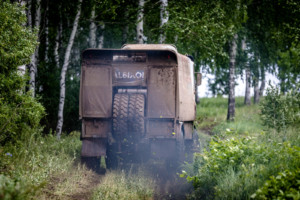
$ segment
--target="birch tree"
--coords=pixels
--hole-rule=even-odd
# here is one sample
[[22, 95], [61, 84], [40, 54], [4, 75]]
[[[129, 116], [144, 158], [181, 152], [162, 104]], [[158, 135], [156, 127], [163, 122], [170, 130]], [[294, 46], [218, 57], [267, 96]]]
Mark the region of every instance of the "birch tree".
[[144, 0], [139, 0], [139, 5], [138, 14], [136, 30], [137, 32], [137, 43], [142, 44], [144, 43], [145, 39], [143, 28], [144, 9], [144, 2], [145, 4]]
[[[32, 95], [34, 98], [35, 94], [35, 78], [37, 71], [37, 60], [39, 48], [39, 44], [38, 44], [35, 50], [35, 52], [31, 57], [30, 72], [29, 90], [33, 91], [32, 92]], [[40, 28], [41, 16], [41, 0], [37, 0], [36, 5], [35, 22], [34, 27], [38, 29]], [[38, 36], [38, 40], [39, 42], [39, 38]]]
[[89, 47], [91, 48], [95, 48], [96, 46], [96, 34], [97, 28], [95, 22], [95, 5], [93, 5], [91, 13], [90, 21], [89, 32]]
[[165, 31], [162, 29], [164, 29], [164, 25], [168, 22], [169, 16], [169, 14], [167, 10], [168, 2], [168, 0], [160, 0], [161, 4], [160, 13], [160, 20], [161, 22], [160, 26], [161, 30], [159, 41], [160, 44], [165, 43], [166, 38]]
[[230, 59], [229, 68], [229, 88], [228, 105], [227, 120], [230, 121], [234, 121], [235, 115], [235, 67], [236, 63], [237, 45], [237, 41], [238, 37], [237, 34], [235, 34], [230, 46], [230, 50], [229, 55]]
[[47, 64], [49, 60], [48, 56], [49, 46], [49, 21], [48, 17], [49, 19], [48, 15], [49, 7], [47, 2], [45, 17], [45, 61]]
[[58, 116], [58, 120], [56, 130], [57, 137], [59, 140], [61, 135], [63, 123], [63, 114], [65, 99], [65, 79], [67, 70], [70, 60], [70, 56], [72, 48], [74, 41], [75, 36], [77, 31], [78, 24], [81, 12], [81, 8], [82, 0], [79, 0], [78, 4], [76, 17], [75, 17], [72, 30], [67, 47], [65, 54], [65, 56], [63, 66], [61, 71], [60, 86], [60, 94], [59, 103]]
[[104, 36], [105, 24], [102, 24], [100, 27], [100, 32], [101, 30], [100, 35], [98, 38], [98, 46], [97, 47], [101, 49], [102, 47], [103, 49], [104, 40]]

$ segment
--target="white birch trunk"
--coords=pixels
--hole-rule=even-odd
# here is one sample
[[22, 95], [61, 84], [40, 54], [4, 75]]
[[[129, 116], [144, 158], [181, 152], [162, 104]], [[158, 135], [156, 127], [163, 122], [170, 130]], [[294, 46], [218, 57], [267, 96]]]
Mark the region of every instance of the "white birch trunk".
[[[17, 71], [18, 69], [18, 74], [23, 77], [24, 77], [26, 70], [26, 65], [20, 65], [22, 66], [18, 66]], [[26, 6], [26, 4], [25, 0], [23, 0], [19, 2], [21, 6]], [[26, 14], [24, 9], [23, 13]], [[26, 26], [26, 22], [25, 24], [22, 25], [25, 26]], [[28, 17], [28, 12], [27, 15]]]
[[139, 0], [139, 8], [137, 21], [137, 25], [136, 29], [137, 33], [137, 43], [142, 44], [144, 43], [145, 37], [143, 31], [143, 25], [144, 9], [144, 0]]
[[255, 77], [254, 84], [254, 104], [260, 103], [259, 102], [260, 99], [259, 94], [259, 81], [258, 77]]
[[263, 96], [263, 93], [265, 89], [266, 80], [265, 79], [265, 71], [264, 66], [261, 66], [261, 83], [259, 91], [259, 95], [260, 97]]
[[81, 11], [81, 6], [82, 0], [79, 0], [77, 13], [73, 24], [73, 28], [69, 39], [68, 45], [66, 50], [65, 55], [63, 66], [61, 71], [60, 88], [59, 111], [58, 109], [58, 120], [56, 130], [57, 137], [59, 140], [61, 135], [63, 123], [63, 114], [65, 98], [65, 78], [67, 70], [70, 60], [70, 55], [74, 41], [74, 40], [77, 30], [79, 20]]
[[32, 16], [31, 12], [32, 2], [31, 0], [28, 0], [27, 3], [28, 6], [26, 7], [28, 8], [27, 13], [28, 27], [32, 28]]
[[166, 35], [165, 37], [165, 32], [163, 31], [164, 25], [168, 22], [169, 16], [169, 14], [166, 8], [167, 8], [168, 4], [168, 0], [160, 0], [161, 4], [160, 13], [160, 18], [161, 22], [160, 26], [161, 30], [159, 41], [160, 44], [165, 43]]
[[96, 33], [97, 29], [94, 19], [95, 21], [95, 6], [93, 6], [91, 13], [90, 21], [89, 32], [89, 47], [91, 48], [95, 48], [96, 46]]
[[98, 46], [97, 47], [101, 49], [102, 47], [103, 49], [104, 39], [104, 34], [105, 24], [101, 25], [100, 28], [101, 32], [99, 37], [98, 40]]
[[246, 76], [245, 80], [246, 80], [245, 97], [244, 102], [245, 105], [251, 105], [250, 89], [251, 79], [250, 73], [250, 69], [249, 66], [247, 66], [245, 72]]
[[47, 5], [45, 17], [45, 61], [47, 64], [49, 60], [48, 56], [49, 46], [49, 33], [48, 20], [49, 22], [48, 15], [48, 2]]
[[231, 44], [230, 47], [230, 56], [229, 73], [229, 92], [228, 103], [228, 107], [227, 120], [230, 121], [234, 121], [235, 115], [235, 68], [236, 62], [237, 44], [237, 40], [238, 36], [239, 35], [235, 34]]
[[[37, 45], [35, 52], [31, 57], [30, 72], [29, 90], [33, 91], [32, 92], [32, 95], [34, 98], [35, 94], [35, 78], [37, 71], [37, 60], [39, 48], [39, 45]], [[35, 27], [39, 29], [40, 28], [41, 16], [41, 0], [37, 0], [37, 4], [35, 20]], [[38, 40], [39, 42], [39, 38], [38, 36]]]
[[60, 43], [62, 35], [62, 22], [60, 18], [59, 26], [57, 32], [56, 38], [55, 40], [54, 55], [55, 61], [57, 68], [60, 68], [60, 58], [58, 48], [59, 50], [60, 44]]

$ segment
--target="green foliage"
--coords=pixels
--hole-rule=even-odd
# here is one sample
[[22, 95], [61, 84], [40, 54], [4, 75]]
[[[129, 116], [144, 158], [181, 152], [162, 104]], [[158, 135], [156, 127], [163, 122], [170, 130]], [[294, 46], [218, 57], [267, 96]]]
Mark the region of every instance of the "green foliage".
[[300, 163], [300, 147], [292, 146], [289, 142], [281, 143], [274, 142], [264, 143], [258, 143], [258, 138], [248, 137], [231, 137], [233, 138], [223, 140], [215, 137], [210, 143], [209, 150], [205, 151], [201, 154], [196, 154], [194, 165], [194, 175], [186, 174], [187, 180], [192, 181], [195, 189], [195, 194], [194, 198], [199, 199], [249, 199], [259, 186], [260, 187], [269, 176], [283, 169], [295, 169]]
[[252, 199], [300, 199], [300, 170], [298, 169], [294, 171], [290, 171], [286, 170], [284, 172], [280, 172], [275, 178], [275, 176], [271, 176], [269, 180], [265, 182], [264, 186], [257, 190], [256, 193], [251, 196]]
[[25, 27], [24, 24], [26, 24], [26, 17], [24, 9], [17, 4], [12, 4], [7, 1], [1, 1], [0, 4], [0, 58], [0, 73], [10, 74], [9, 72], [16, 70], [18, 66], [29, 63], [30, 57], [33, 53], [35, 49], [37, 39], [34, 33], [30, 29]]
[[108, 172], [102, 182], [94, 192], [92, 196], [93, 200], [116, 200], [139, 199], [153, 199], [154, 183], [151, 179], [147, 178], [140, 174], [131, 174], [127, 175], [123, 172], [118, 173], [114, 172]]
[[10, 177], [3, 175], [0, 174], [0, 198], [3, 200], [11, 200], [11, 199], [15, 200], [19, 200], [28, 199], [36, 193], [38, 187], [33, 187], [25, 184], [24, 182], [17, 178], [18, 179], [11, 179]]
[[299, 125], [300, 121], [300, 84], [295, 88], [297, 89], [292, 90], [285, 95], [281, 93], [278, 88], [271, 87], [267, 90], [267, 94], [264, 100], [261, 105], [261, 117], [264, 124], [269, 127], [280, 131], [281, 130], [285, 129], [290, 126], [294, 126]]
[[29, 93], [23, 94], [23, 91], [26, 86], [26, 79], [17, 72], [17, 66], [28, 63], [37, 43], [35, 34], [25, 27], [26, 17], [24, 9], [17, 4], [11, 4], [5, 1], [0, 3], [0, 84], [0, 130], [1, 134], [0, 139], [0, 144], [3, 145], [9, 142], [14, 143], [18, 140], [28, 137], [39, 128], [39, 124], [40, 120], [44, 114], [44, 107], [36, 101]]
[[47, 136], [43, 137], [38, 134], [34, 134], [29, 138], [27, 140], [19, 142], [18, 146], [8, 144], [5, 146], [0, 148], [0, 171], [2, 175], [0, 182], [0, 194], [8, 199], [29, 199], [40, 192], [41, 190], [47, 183], [51, 177], [67, 172], [73, 165], [75, 159], [79, 158], [81, 143], [78, 137], [80, 133], [76, 132], [71, 134], [70, 136], [64, 136], [58, 141], [51, 133]]

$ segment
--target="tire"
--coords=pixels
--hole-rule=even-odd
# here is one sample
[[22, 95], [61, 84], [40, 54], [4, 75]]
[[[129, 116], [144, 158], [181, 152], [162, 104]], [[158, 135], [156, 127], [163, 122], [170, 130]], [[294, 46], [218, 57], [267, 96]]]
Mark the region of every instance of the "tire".
[[101, 157], [81, 157], [81, 163], [85, 165], [86, 165], [87, 168], [92, 170], [96, 172], [99, 172], [100, 170], [100, 165]]
[[108, 147], [106, 153], [106, 159], [105, 157], [106, 167], [107, 169], [111, 169], [114, 170], [118, 168], [118, 164], [117, 151], [117, 144], [113, 144], [109, 146]]
[[143, 94], [131, 94], [129, 100], [129, 104], [128, 117], [129, 121], [128, 122], [130, 131], [133, 132], [140, 133], [144, 133], [145, 129], [144, 120], [145, 102], [145, 98]]
[[115, 94], [114, 98], [113, 107], [113, 132], [116, 134], [127, 133], [128, 131], [128, 104], [129, 98], [128, 94]]

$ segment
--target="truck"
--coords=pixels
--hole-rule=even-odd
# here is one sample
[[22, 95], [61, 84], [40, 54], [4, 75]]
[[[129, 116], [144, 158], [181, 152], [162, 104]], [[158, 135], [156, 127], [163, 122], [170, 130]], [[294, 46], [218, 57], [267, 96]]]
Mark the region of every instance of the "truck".
[[82, 54], [79, 115], [82, 122], [81, 138], [82, 142], [81, 157], [90, 167], [98, 167], [102, 156], [105, 157], [107, 168], [117, 168], [132, 162], [147, 162], [148, 159], [174, 161], [182, 161], [187, 152], [191, 150], [195, 141], [196, 135], [193, 122], [196, 116], [195, 89], [201, 82], [201, 73], [194, 73], [194, 63], [192, 57], [178, 53], [175, 46], [166, 44], [126, 44], [120, 49], [86, 49]]

